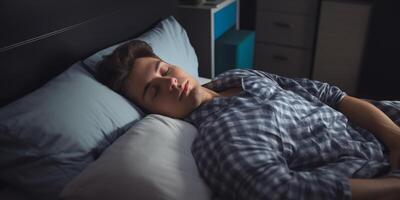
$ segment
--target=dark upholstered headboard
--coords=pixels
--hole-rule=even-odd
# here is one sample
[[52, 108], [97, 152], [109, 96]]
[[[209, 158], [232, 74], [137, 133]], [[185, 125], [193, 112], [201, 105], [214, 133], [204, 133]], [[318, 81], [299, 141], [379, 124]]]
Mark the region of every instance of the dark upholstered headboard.
[[111, 45], [139, 35], [150, 28], [162, 19], [174, 13], [177, 5], [177, 0], [58, 0], [45, 0], [29, 1], [1, 0], [0, 5], [0, 107], [5, 105], [17, 99], [39, 87], [55, 76], [66, 70], [73, 63], [84, 58], [101, 49]]

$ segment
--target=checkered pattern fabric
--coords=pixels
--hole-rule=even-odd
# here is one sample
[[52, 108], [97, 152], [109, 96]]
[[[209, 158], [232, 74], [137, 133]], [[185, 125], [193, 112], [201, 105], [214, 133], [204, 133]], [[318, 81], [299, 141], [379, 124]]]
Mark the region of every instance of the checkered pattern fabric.
[[[292, 79], [254, 70], [232, 70], [222, 74], [204, 86], [215, 91], [221, 91], [233, 87], [241, 87], [243, 92], [231, 97], [217, 97], [199, 107], [185, 119], [193, 124], [199, 129], [199, 133], [192, 146], [192, 152], [201, 175], [214, 192], [214, 199], [266, 200], [271, 199], [351, 199], [351, 193], [347, 177], [366, 178], [387, 175], [390, 167], [387, 157], [387, 150], [383, 144], [367, 131], [350, 123], [344, 115], [335, 109], [336, 105], [346, 93], [337, 88], [326, 83], [304, 79]], [[400, 124], [400, 102], [373, 102]]]

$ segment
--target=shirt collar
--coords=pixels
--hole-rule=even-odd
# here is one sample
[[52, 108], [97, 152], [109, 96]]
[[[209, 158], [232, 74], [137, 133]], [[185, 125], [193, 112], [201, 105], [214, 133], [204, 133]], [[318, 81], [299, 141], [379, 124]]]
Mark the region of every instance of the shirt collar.
[[[241, 87], [243, 91], [245, 88], [243, 82], [244, 75], [238, 74], [236, 70], [230, 70], [215, 77], [212, 81], [208, 83], [203, 85], [203, 86], [216, 92], [220, 92], [233, 87]], [[190, 114], [184, 120], [188, 121], [198, 126], [199, 126], [198, 122], [206, 121], [202, 119], [204, 119], [210, 115], [220, 110], [220, 108], [223, 108], [225, 104], [225, 97], [216, 97], [211, 100], [201, 105]]]

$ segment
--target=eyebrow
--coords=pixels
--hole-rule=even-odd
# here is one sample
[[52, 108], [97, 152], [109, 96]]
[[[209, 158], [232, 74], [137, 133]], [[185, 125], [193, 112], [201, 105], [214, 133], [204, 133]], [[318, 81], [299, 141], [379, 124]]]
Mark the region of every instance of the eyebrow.
[[[146, 84], [142, 95], [143, 100], [145, 98], [145, 94], [146, 94], [148, 89], [150, 85], [150, 82]], [[161, 60], [158, 60], [156, 64], [154, 69], [156, 73], [158, 71], [161, 63]]]

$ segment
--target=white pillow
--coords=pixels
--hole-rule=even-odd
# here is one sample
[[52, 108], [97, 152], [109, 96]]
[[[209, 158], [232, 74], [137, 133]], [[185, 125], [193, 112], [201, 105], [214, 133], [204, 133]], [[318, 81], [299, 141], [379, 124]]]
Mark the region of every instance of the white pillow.
[[153, 49], [156, 55], [157, 55], [162, 59], [167, 62], [178, 66], [191, 75], [196, 78], [198, 77], [198, 60], [194, 50], [190, 43], [189, 39], [186, 32], [183, 27], [179, 24], [173, 16], [170, 16], [159, 23], [153, 28], [140, 36], [140, 37], [129, 40], [116, 45], [111, 46], [96, 53], [84, 60], [85, 64], [95, 71], [95, 67], [97, 63], [103, 59], [103, 56], [111, 54], [117, 47], [131, 40], [136, 39], [144, 41], [148, 43]]
[[109, 147], [105, 151], [100, 158], [91, 164], [79, 175], [66, 186], [61, 194], [61, 198], [67, 200], [72, 199], [76, 200], [85, 199], [108, 200], [112, 199], [125, 200], [139, 199], [144, 200], [206, 200], [210, 199], [210, 191], [199, 175], [193, 158], [190, 149], [193, 140], [197, 133], [196, 128], [192, 125], [183, 121], [159, 115], [149, 115], [137, 123]]
[[199, 77], [198, 80], [201, 85], [205, 84], [211, 81], [211, 79], [207, 78]]

